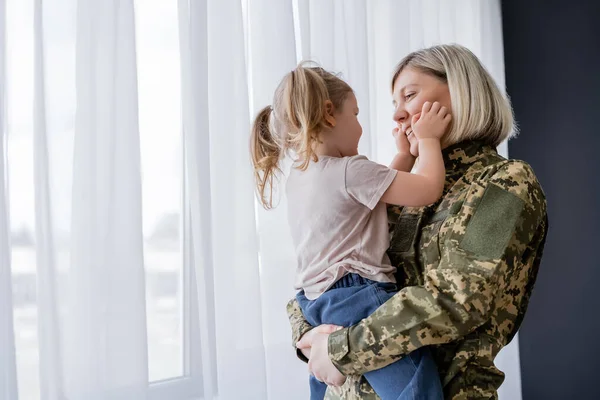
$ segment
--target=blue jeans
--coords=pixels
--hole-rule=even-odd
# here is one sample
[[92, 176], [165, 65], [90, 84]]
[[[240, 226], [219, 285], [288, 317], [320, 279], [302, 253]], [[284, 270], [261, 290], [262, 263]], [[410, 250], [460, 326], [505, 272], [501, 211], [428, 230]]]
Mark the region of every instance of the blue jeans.
[[[306, 320], [313, 326], [324, 324], [333, 324], [346, 327], [354, 325], [371, 314], [397, 292], [396, 284], [390, 283], [380, 283], [362, 277], [356, 274], [347, 274], [334, 284], [330, 289], [314, 300], [308, 300], [302, 290], [296, 296]], [[443, 393], [437, 367], [428, 348], [424, 347], [416, 350], [397, 361], [383, 368], [365, 373], [364, 377], [382, 400], [443, 400]], [[323, 400], [327, 385], [319, 381], [311, 375], [310, 380], [311, 400]]]

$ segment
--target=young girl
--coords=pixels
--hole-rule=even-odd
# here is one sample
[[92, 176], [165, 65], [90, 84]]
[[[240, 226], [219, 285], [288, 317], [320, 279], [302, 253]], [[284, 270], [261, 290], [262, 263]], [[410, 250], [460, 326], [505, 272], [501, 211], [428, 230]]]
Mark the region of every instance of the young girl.
[[[425, 103], [421, 113], [412, 120], [406, 135], [414, 134], [419, 140], [419, 162], [413, 173], [409, 173], [415, 161], [407, 150], [397, 153], [389, 168], [358, 155], [357, 149], [362, 130], [357, 118], [359, 112], [355, 95], [349, 85], [336, 76], [320, 68], [300, 66], [285, 76], [275, 92], [273, 107], [265, 107], [257, 116], [252, 129], [251, 150], [260, 201], [266, 209], [271, 208], [273, 179], [280, 168], [279, 163], [287, 149], [292, 151], [298, 156], [287, 180], [288, 219], [298, 261], [295, 288], [299, 290], [297, 298], [305, 318], [313, 326], [328, 324], [351, 326], [369, 315], [396, 293], [395, 272], [386, 254], [389, 243], [386, 205], [423, 206], [436, 202], [442, 194], [445, 174], [440, 144], [451, 118], [448, 110], [437, 103]], [[365, 377], [381, 399], [444, 399], [437, 369], [426, 347], [381, 369], [366, 373]], [[310, 376], [311, 399], [323, 399], [327, 385]], [[396, 129], [394, 133], [399, 150], [407, 147], [406, 138]]]

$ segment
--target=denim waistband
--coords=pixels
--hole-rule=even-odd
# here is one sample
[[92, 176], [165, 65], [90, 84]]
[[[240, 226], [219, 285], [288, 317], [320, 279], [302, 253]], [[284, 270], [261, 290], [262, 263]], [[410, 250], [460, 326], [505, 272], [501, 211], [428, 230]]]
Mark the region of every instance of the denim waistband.
[[365, 278], [355, 273], [350, 273], [345, 275], [332, 285], [330, 289], [339, 288], [343, 288], [363, 285], [367, 285], [376, 283], [375, 281]]

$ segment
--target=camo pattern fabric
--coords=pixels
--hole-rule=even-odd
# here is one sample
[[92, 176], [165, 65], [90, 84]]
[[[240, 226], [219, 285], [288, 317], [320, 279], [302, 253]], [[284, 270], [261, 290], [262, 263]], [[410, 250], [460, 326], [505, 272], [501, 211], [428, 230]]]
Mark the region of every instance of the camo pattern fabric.
[[[329, 338], [329, 354], [333, 363], [348, 379], [341, 388], [329, 388], [325, 399], [379, 399], [361, 375], [366, 372], [381, 368], [422, 346], [430, 346], [437, 363], [446, 400], [498, 399], [497, 390], [504, 379], [504, 374], [494, 366], [494, 360], [500, 349], [511, 341], [522, 322], [539, 268], [548, 226], [545, 195], [530, 166], [524, 162], [504, 159], [492, 148], [477, 142], [464, 142], [444, 150], [446, 179], [443, 197], [433, 206], [416, 208], [389, 206], [388, 211], [391, 243], [388, 253], [393, 264], [398, 268], [397, 279], [403, 288], [370, 316], [356, 325], [333, 333]], [[288, 306], [294, 345], [310, 328], [295, 301], [291, 300]]]

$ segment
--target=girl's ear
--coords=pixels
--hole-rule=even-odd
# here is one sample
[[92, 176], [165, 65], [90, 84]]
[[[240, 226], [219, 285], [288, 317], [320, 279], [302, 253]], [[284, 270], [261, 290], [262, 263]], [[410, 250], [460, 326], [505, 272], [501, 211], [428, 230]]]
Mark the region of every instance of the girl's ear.
[[335, 108], [333, 104], [329, 99], [325, 103], [325, 119], [328, 124], [332, 128], [336, 126], [336, 121], [334, 115], [334, 108]]

